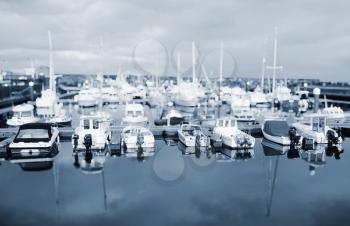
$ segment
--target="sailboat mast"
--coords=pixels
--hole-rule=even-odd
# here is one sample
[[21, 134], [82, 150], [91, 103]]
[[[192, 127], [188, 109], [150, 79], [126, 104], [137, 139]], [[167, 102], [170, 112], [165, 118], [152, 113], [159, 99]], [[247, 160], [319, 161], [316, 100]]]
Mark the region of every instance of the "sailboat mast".
[[277, 39], [277, 28], [275, 28], [274, 46], [274, 50], [273, 65], [273, 84], [272, 91], [274, 94], [276, 83], [276, 78], [277, 62], [277, 46], [278, 48]]
[[219, 79], [219, 100], [221, 100], [221, 94], [220, 96], [222, 83], [223, 75], [223, 44], [221, 41], [220, 50], [220, 61], [219, 76], [220, 76]]
[[196, 80], [196, 59], [195, 48], [195, 44], [196, 43], [192, 42], [192, 82], [194, 83]]
[[278, 49], [277, 36], [277, 28], [275, 28], [274, 46], [273, 57], [273, 66], [267, 66], [267, 68], [272, 70], [273, 71], [272, 86], [272, 93], [274, 93], [276, 85], [276, 76], [277, 70], [282, 70], [282, 66], [278, 66], [277, 63], [277, 53]]
[[[102, 92], [103, 82], [102, 63], [100, 63], [99, 66], [99, 72], [97, 76], [97, 78], [99, 82], [99, 93], [100, 97], [98, 101], [98, 107], [99, 111], [102, 111], [103, 107]], [[101, 35], [99, 40], [100, 54], [100, 58], [102, 61], [103, 57], [103, 39]]]
[[52, 43], [51, 32], [52, 31], [48, 30], [49, 48], [49, 86], [50, 90], [56, 92], [55, 82], [54, 67], [53, 58], [52, 47]]
[[265, 55], [262, 59], [262, 69], [261, 86], [262, 92], [264, 88], [265, 73], [266, 61]]
[[264, 91], [265, 76], [266, 62], [266, 39], [264, 42], [263, 52], [262, 65], [261, 83], [261, 89], [263, 93]]
[[181, 56], [180, 52], [177, 52], [177, 84], [179, 85], [180, 80], [181, 78], [180, 79], [181, 64]]

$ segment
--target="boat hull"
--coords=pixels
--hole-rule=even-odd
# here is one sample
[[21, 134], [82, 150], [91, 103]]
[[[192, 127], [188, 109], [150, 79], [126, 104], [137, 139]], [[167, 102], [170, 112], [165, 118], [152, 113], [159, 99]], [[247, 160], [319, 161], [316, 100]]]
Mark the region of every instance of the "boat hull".
[[286, 146], [291, 144], [289, 137], [285, 137], [281, 136], [282, 137], [276, 136], [274, 136], [267, 133], [263, 130], [262, 131], [264, 138], [268, 140], [281, 145]]

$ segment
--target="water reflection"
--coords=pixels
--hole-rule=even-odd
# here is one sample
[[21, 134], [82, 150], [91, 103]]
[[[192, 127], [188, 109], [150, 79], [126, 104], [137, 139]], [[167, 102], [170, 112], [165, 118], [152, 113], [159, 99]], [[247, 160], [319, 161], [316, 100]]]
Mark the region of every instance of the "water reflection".
[[106, 147], [106, 149], [101, 151], [95, 150], [89, 150], [78, 152], [75, 151], [73, 155], [74, 156], [74, 160], [73, 164], [76, 169], [80, 169], [83, 174], [90, 175], [101, 175], [101, 182], [103, 194], [103, 200], [105, 213], [107, 210], [107, 206], [108, 206], [107, 202], [106, 181], [105, 177], [104, 168], [105, 163], [110, 155], [110, 151]]
[[276, 181], [279, 166], [280, 158], [287, 153], [287, 159], [300, 159], [307, 162], [309, 174], [313, 177], [316, 173], [317, 168], [322, 167], [326, 165], [326, 156], [330, 157], [334, 156], [335, 160], [339, 160], [344, 150], [339, 150], [340, 146], [318, 145], [314, 147], [316, 148], [309, 150], [305, 150], [301, 147], [297, 147], [283, 146], [270, 141], [265, 139], [263, 139], [261, 143], [264, 155], [265, 155], [265, 166], [267, 169], [267, 182], [268, 189], [266, 201], [266, 216], [270, 216], [271, 212]]
[[341, 154], [345, 152], [340, 145], [331, 146], [326, 144], [320, 144], [316, 145], [313, 149], [303, 149], [303, 147], [297, 147], [283, 146], [270, 141], [265, 139], [263, 139], [261, 143], [263, 150], [265, 156], [278, 156], [287, 154], [287, 159], [297, 159], [299, 158], [305, 161], [309, 164], [309, 169], [310, 175], [315, 175], [317, 168], [326, 164], [326, 156], [333, 157], [337, 160], [341, 159]]
[[[255, 150], [236, 150], [224, 148], [213, 148], [189, 149], [183, 146], [175, 139], [171, 139], [164, 141], [158, 141], [153, 156], [145, 156], [142, 165], [135, 161], [135, 156], [129, 158], [120, 148], [115, 148], [101, 152], [92, 151], [91, 159], [83, 152], [72, 154], [70, 142], [59, 146], [61, 152], [52, 160], [52, 167], [45, 164], [35, 163], [36, 168], [45, 172], [22, 172], [20, 163], [4, 161], [0, 167], [1, 178], [5, 187], [28, 186], [26, 198], [17, 198], [19, 190], [8, 191], [9, 198], [0, 206], [10, 209], [14, 212], [21, 212], [29, 201], [38, 198], [39, 204], [48, 209], [50, 219], [55, 217], [54, 208], [58, 209], [60, 219], [57, 224], [64, 225], [74, 222], [81, 222], [81, 218], [91, 219], [95, 217], [100, 220], [109, 219], [116, 222], [120, 219], [128, 221], [130, 212], [137, 213], [144, 213], [146, 205], [151, 207], [151, 211], [169, 213], [177, 219], [183, 216], [183, 212], [193, 208], [193, 200], [199, 203], [193, 211], [204, 211], [197, 215], [191, 212], [190, 218], [195, 220], [185, 219], [185, 223], [198, 222], [207, 215], [206, 208], [210, 209], [216, 218], [219, 211], [212, 211], [219, 209], [238, 213], [226, 221], [219, 222], [228, 224], [240, 219], [244, 224], [251, 215], [238, 216], [244, 209], [244, 213], [252, 211], [256, 218], [255, 222], [266, 222], [262, 225], [268, 224], [279, 217], [288, 218], [288, 213], [295, 210], [297, 204], [306, 206], [304, 210], [310, 210], [306, 204], [319, 198], [320, 194], [327, 194], [332, 200], [335, 196], [326, 185], [320, 186], [322, 182], [331, 180], [334, 175], [340, 176], [335, 178], [338, 187], [340, 183], [344, 186], [336, 194], [345, 194], [345, 190], [349, 188], [348, 182], [339, 182], [343, 176], [338, 173], [349, 167], [344, 162], [347, 156], [343, 155], [344, 151], [338, 148], [325, 146], [316, 150], [307, 151], [300, 149], [292, 149], [278, 146], [265, 140], [258, 141]], [[310, 163], [314, 164], [316, 160], [325, 162], [322, 172], [318, 172], [317, 176], [311, 179], [321, 183], [311, 183], [308, 175]], [[160, 214], [150, 214], [141, 216], [155, 225], [163, 225], [165, 221], [156, 222]], [[52, 199], [42, 200], [35, 192], [39, 190]], [[333, 163], [339, 159], [344, 160], [338, 164], [326, 165], [327, 161]], [[170, 210], [169, 206], [181, 207], [176, 210]], [[49, 182], [50, 187], [41, 187]], [[10, 173], [12, 179], [6, 179]], [[303, 215], [302, 211], [296, 213]], [[265, 215], [272, 217], [267, 219]]]

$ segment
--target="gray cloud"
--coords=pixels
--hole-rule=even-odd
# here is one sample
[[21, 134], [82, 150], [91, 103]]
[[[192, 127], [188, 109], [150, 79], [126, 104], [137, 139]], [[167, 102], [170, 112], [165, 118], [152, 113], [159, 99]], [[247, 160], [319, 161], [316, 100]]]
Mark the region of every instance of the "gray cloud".
[[[28, 58], [36, 58], [38, 64], [47, 64], [47, 30], [52, 29], [54, 45], [56, 69], [57, 73], [96, 73], [102, 62], [105, 73], [118, 71], [118, 65], [123, 65], [124, 70], [133, 70], [131, 60], [133, 48], [139, 43], [149, 39], [155, 39], [165, 44], [169, 54], [178, 42], [195, 40], [203, 54], [218, 48], [222, 40], [225, 45], [225, 49], [235, 56], [239, 66], [239, 76], [256, 76], [260, 74], [260, 64], [266, 37], [269, 61], [271, 62], [273, 26], [278, 26], [280, 46], [279, 58], [285, 69], [280, 76], [307, 76], [327, 80], [331, 77], [340, 80], [347, 80], [349, 56], [350, 34], [348, 10], [350, 6], [348, 1], [339, 0], [331, 2], [311, 0], [307, 1], [278, 1], [274, 0], [266, 1], [249, 0], [212, 2], [194, 1], [143, 1], [139, 0], [125, 1], [96, 1], [92, 0], [86, 1], [51, 1], [39, 0], [31, 1], [17, 0], [15, 1], [0, 1], [0, 12], [2, 16], [0, 23], [2, 34], [0, 38], [0, 59], [6, 60], [8, 68], [23, 68], [29, 65]], [[218, 60], [214, 59], [206, 65], [207, 70], [217, 74]], [[99, 39], [102, 35], [104, 42], [104, 57], [99, 57]], [[174, 68], [169, 68], [168, 73], [174, 72]], [[190, 49], [182, 55], [190, 55]], [[227, 72], [233, 67], [227, 64]], [[154, 58], [154, 53], [148, 59]]]

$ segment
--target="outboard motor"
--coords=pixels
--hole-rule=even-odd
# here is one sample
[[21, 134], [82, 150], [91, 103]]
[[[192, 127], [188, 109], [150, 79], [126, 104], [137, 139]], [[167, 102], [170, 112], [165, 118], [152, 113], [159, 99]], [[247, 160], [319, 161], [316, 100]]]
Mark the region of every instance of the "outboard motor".
[[237, 142], [238, 146], [242, 147], [240, 148], [244, 147], [246, 140], [244, 136], [240, 134], [241, 135], [238, 135], [236, 139], [236, 144]]
[[136, 143], [138, 148], [137, 149], [137, 159], [141, 161], [142, 161], [144, 157], [143, 148], [142, 150], [142, 145], [144, 142], [144, 136], [142, 134], [138, 133], [137, 138], [137, 143]]
[[137, 142], [136, 143], [139, 148], [141, 148], [143, 143], [144, 143], [144, 136], [142, 134], [138, 133], [137, 138]]
[[92, 153], [91, 149], [92, 143], [92, 135], [90, 134], [86, 134], [84, 137], [84, 144], [86, 148], [85, 159], [85, 160], [87, 163], [91, 163], [92, 157]]
[[338, 144], [339, 142], [339, 136], [336, 136], [335, 132], [332, 130], [328, 130], [326, 135], [328, 140], [328, 146], [330, 146], [334, 144]]
[[291, 127], [293, 128], [290, 128], [289, 133], [288, 131], [289, 135], [290, 143], [291, 147], [295, 147], [295, 146], [299, 145], [300, 139], [301, 136], [297, 134], [297, 131], [295, 127]]

